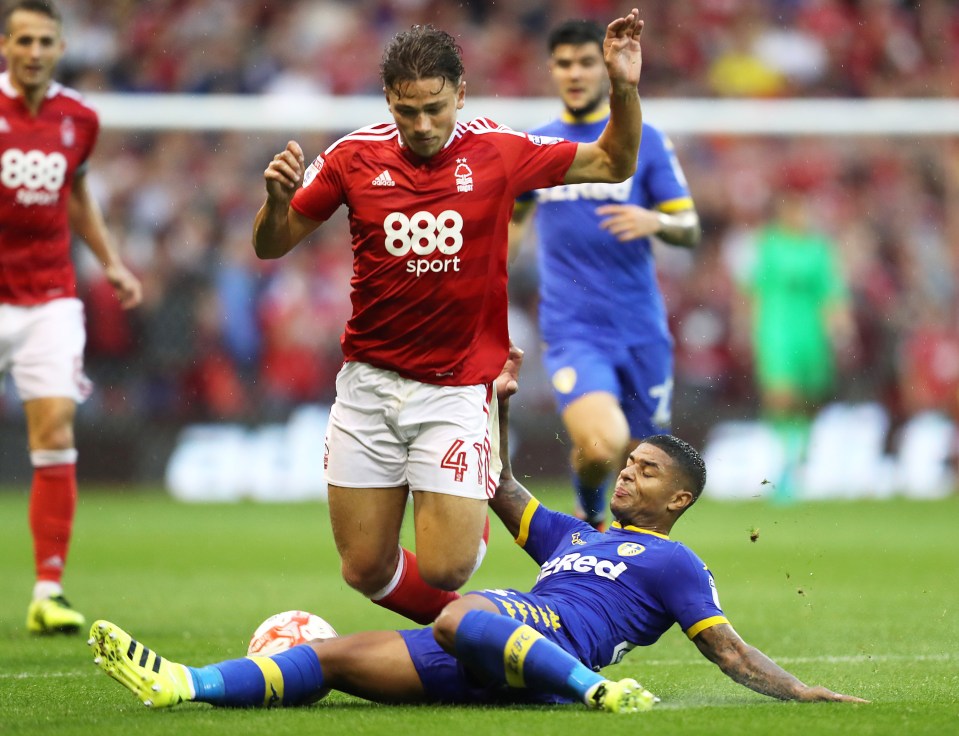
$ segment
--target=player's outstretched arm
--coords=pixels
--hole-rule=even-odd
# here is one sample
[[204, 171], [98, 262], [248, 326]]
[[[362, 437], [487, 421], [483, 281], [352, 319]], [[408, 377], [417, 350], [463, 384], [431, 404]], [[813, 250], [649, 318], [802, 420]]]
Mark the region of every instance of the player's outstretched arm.
[[863, 703], [870, 702], [860, 698], [834, 692], [822, 686], [808, 686], [778, 665], [756, 648], [747, 644], [728, 623], [707, 628], [695, 636], [694, 641], [702, 653], [734, 681], [764, 695], [784, 700], [852, 702]]
[[253, 232], [253, 245], [257, 256], [262, 259], [271, 259], [283, 256], [300, 242], [321, 223], [302, 216], [290, 207], [293, 196], [302, 184], [305, 171], [305, 157], [297, 141], [290, 141], [282, 152], [276, 154], [264, 172], [264, 178], [267, 194], [266, 200], [255, 217]]
[[604, 130], [594, 143], [580, 143], [573, 161], [564, 179], [565, 183], [602, 182], [622, 182], [635, 172], [642, 130], [642, 112], [637, 87], [640, 77], [642, 62], [640, 38], [644, 23], [639, 17], [639, 12], [634, 7], [629, 14], [609, 24], [603, 46], [604, 57], [610, 82], [610, 117]]
[[509, 446], [509, 397], [518, 390], [518, 379], [523, 357], [523, 351], [511, 343], [508, 358], [502, 372], [495, 382], [498, 405], [499, 433], [499, 449], [502, 467], [496, 492], [489, 505], [514, 537], [518, 535], [523, 514], [533, 496], [513, 476], [510, 459]]

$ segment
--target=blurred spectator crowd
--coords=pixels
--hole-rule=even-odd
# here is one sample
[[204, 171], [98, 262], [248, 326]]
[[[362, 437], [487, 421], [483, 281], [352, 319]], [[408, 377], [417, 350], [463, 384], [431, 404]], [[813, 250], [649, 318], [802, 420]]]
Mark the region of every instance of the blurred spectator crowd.
[[[281, 419], [300, 403], [330, 400], [340, 360], [339, 335], [348, 312], [351, 257], [346, 219], [342, 211], [310, 244], [273, 263], [256, 261], [249, 241], [253, 216], [263, 199], [262, 170], [288, 136], [240, 133], [137, 132], [105, 130], [89, 176], [127, 260], [144, 279], [146, 303], [132, 315], [121, 313], [98, 268], [77, 250], [88, 325], [88, 371], [100, 388], [83, 409], [85, 415], [171, 422]], [[953, 251], [959, 239], [959, 141], [937, 138], [794, 138], [674, 137], [703, 222], [705, 240], [695, 254], [663, 248], [658, 260], [677, 342], [675, 425], [688, 434], [722, 418], [752, 415], [756, 408], [748, 337], [735, 315], [754, 239], [781, 187], [800, 188], [813, 202], [818, 226], [836, 241], [854, 299], [857, 339], [842, 357], [842, 397], [881, 400], [896, 418], [932, 407], [954, 414], [959, 386], [959, 299]], [[293, 0], [267, 3], [260, 0], [63, 0], [68, 47], [59, 78], [83, 91], [273, 94], [381, 94], [377, 60], [387, 37], [417, 22], [431, 22], [455, 34], [464, 48], [469, 95], [549, 96], [544, 40], [549, 27], [566, 17], [591, 17], [603, 23], [624, 10], [620, 1], [532, 0], [446, 2], [442, 0]], [[955, 97], [959, 91], [959, 4], [942, 0], [671, 0], [645, 4], [643, 95], [647, 97], [761, 96], [766, 97]], [[512, 288], [514, 332], [535, 357], [535, 259], [527, 248], [515, 268]], [[525, 399], [548, 410], [551, 399], [533, 358]], [[334, 133], [298, 137], [310, 158], [336, 139]]]
[[[549, 94], [544, 64], [546, 34], [555, 23], [570, 17], [588, 17], [604, 24], [628, 8], [621, 0], [300, 0], [265, 2], [260, 0], [61, 0], [67, 19], [68, 50], [62, 66], [65, 81], [81, 88], [135, 92], [225, 93], [324, 92], [335, 94], [379, 94], [377, 63], [380, 50], [390, 35], [415, 23], [431, 22], [455, 35], [463, 46], [470, 94], [512, 96]], [[641, 4], [645, 21], [643, 91], [647, 96], [957, 96], [959, 81], [959, 9], [953, 0], [673, 0]]]

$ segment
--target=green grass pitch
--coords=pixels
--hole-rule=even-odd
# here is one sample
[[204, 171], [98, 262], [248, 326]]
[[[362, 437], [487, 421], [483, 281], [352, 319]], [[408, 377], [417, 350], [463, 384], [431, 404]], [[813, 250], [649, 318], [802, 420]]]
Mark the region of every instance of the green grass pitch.
[[[32, 578], [32, 557], [26, 519], [26, 492], [0, 492], [0, 734], [231, 734], [380, 734], [438, 736], [461, 733], [553, 736], [595, 729], [603, 733], [744, 734], [943, 734], [959, 732], [959, 496], [936, 502], [834, 502], [786, 506], [702, 501], [677, 524], [673, 537], [691, 545], [714, 570], [724, 610], [741, 635], [804, 680], [873, 700], [866, 706], [780, 703], [729, 682], [675, 627], [651, 648], [637, 649], [607, 673], [614, 677], [634, 676], [663, 699], [654, 712], [634, 716], [614, 716], [571, 707], [498, 709], [377, 706], [336, 693], [311, 708], [269, 711], [219, 709], [191, 703], [166, 711], [152, 712], [92, 665], [85, 638], [30, 638], [23, 621]], [[341, 583], [325, 505], [180, 505], [160, 492], [82, 489], [67, 581], [68, 597], [90, 618], [111, 618], [164, 656], [194, 665], [242, 655], [254, 627], [271, 613], [293, 608], [312, 610], [330, 621], [342, 634], [369, 628], [401, 628], [406, 622], [364, 600]], [[469, 587], [530, 586], [537, 569], [495, 522], [489, 556]], [[558, 488], [533, 487], [546, 504], [568, 509], [572, 499]]]

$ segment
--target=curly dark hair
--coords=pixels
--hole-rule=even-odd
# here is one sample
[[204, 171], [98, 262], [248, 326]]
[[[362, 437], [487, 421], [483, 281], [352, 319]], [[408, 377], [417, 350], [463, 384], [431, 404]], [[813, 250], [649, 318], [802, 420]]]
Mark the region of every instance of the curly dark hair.
[[441, 78], [454, 85], [458, 84], [463, 74], [462, 49], [451, 35], [428, 24], [412, 26], [410, 30], [396, 34], [387, 45], [383, 53], [380, 68], [382, 81], [386, 90], [394, 90], [401, 84], [422, 79]]

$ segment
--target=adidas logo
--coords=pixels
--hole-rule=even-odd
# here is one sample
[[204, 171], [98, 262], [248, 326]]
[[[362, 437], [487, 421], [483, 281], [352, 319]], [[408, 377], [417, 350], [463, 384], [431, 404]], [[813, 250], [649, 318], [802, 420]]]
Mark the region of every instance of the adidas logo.
[[[153, 665], [149, 669], [158, 674], [162, 663], [162, 657], [158, 654], [154, 653], [148, 648], [139, 643], [135, 640], [131, 639], [126, 655], [131, 662], [138, 663], [140, 668], [146, 668], [151, 653], [154, 657]], [[136, 651], [139, 646], [141, 649], [139, 657], [136, 656]]]
[[373, 179], [372, 184], [374, 186], [381, 186], [392, 187], [396, 185], [395, 181], [392, 178], [388, 170], [384, 170], [383, 172]]

